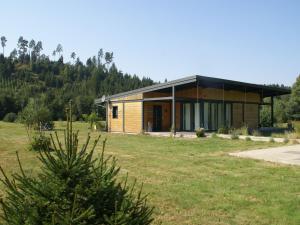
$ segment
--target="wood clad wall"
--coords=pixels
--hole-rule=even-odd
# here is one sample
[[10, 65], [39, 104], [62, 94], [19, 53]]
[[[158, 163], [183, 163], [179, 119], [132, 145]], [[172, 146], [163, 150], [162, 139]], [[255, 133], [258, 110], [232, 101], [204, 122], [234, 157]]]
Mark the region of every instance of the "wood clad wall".
[[[239, 128], [243, 126], [244, 124], [248, 126], [250, 128], [257, 128], [258, 126], [258, 118], [259, 108], [258, 104], [244, 104], [244, 105], [240, 103], [234, 103], [233, 106], [233, 127], [235, 128]], [[244, 116], [243, 114], [244, 111]]]
[[[108, 130], [112, 132], [123, 132], [123, 103], [112, 103], [109, 105], [108, 112]], [[112, 118], [112, 114], [113, 106], [117, 106], [118, 108], [118, 118]]]
[[[247, 92], [245, 95], [245, 92], [239, 91], [229, 90], [225, 90], [224, 93], [224, 100], [227, 101], [236, 101], [243, 102], [260, 103], [260, 95], [257, 93]], [[223, 89], [209, 88], [205, 88], [199, 87], [198, 90], [198, 99], [217, 100], [223, 100]], [[195, 87], [191, 87], [193, 88], [189, 88], [181, 90], [177, 90], [176, 93], [176, 97], [183, 98], [197, 98], [197, 88]], [[163, 97], [172, 96], [171, 92], [169, 93], [154, 92], [150, 92], [148, 93], [144, 93], [144, 98]]]
[[[257, 93], [247, 92], [245, 95], [245, 92], [238, 91], [232, 90], [225, 90], [224, 93], [224, 100], [227, 101], [246, 101], [255, 103], [259, 103], [260, 101], [260, 95]], [[199, 87], [198, 90], [198, 98], [202, 99], [217, 100], [223, 100], [223, 89], [209, 88], [205, 88]], [[176, 96], [177, 97], [197, 98], [197, 89], [196, 87], [188, 89], [177, 91]]]
[[233, 118], [232, 125], [234, 128], [238, 128], [242, 126], [243, 126], [243, 104], [239, 103], [234, 103], [232, 109], [232, 116]]
[[258, 115], [259, 111], [258, 107], [260, 107], [256, 104], [245, 104], [245, 124], [247, 124], [249, 128], [257, 128], [258, 126]]
[[140, 133], [142, 130], [142, 102], [126, 102], [124, 103], [125, 109], [125, 132], [132, 133]]
[[141, 93], [138, 94], [130, 95], [124, 97], [111, 99], [111, 101], [116, 101], [131, 100], [139, 100], [143, 98], [143, 94]]
[[[123, 103], [114, 103], [112, 102], [108, 110], [108, 130], [112, 132], [123, 132], [123, 112], [124, 114], [124, 131], [130, 133], [140, 133], [142, 130], [142, 102], [124, 102], [124, 113], [123, 110]], [[118, 118], [112, 118], [112, 114], [113, 106], [117, 106], [118, 108]]]
[[172, 96], [172, 93], [155, 92], [154, 92], [146, 92], [148, 93], [144, 93], [143, 97], [145, 98], [149, 98], [162, 97], [167, 97]]
[[158, 105], [162, 106], [162, 131], [169, 131], [171, 127], [171, 103], [161, 102], [144, 102], [144, 127], [145, 131], [148, 131], [148, 124], [151, 123], [152, 128], [153, 126], [153, 109], [154, 105]]

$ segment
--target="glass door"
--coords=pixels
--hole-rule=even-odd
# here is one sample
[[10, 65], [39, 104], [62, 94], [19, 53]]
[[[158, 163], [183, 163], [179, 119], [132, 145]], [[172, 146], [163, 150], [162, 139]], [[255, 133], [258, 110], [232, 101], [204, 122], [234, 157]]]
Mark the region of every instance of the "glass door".
[[224, 113], [224, 105], [226, 104], [222, 103], [219, 103], [218, 106], [218, 129], [223, 127], [225, 126], [224, 115], [225, 111]]
[[227, 127], [231, 127], [232, 123], [232, 104], [228, 103], [224, 106], [226, 106], [225, 115], [225, 123]]
[[194, 117], [195, 127], [194, 125], [195, 130], [200, 128], [202, 127], [201, 118], [201, 104], [199, 103], [195, 103], [194, 106]]
[[191, 104], [189, 103], [184, 103], [183, 106], [183, 130], [188, 131], [192, 130], [191, 129]]
[[208, 102], [204, 102], [204, 122], [203, 120], [204, 128], [205, 130], [209, 130], [210, 128], [210, 122], [209, 124], [210, 118], [210, 104]]
[[217, 103], [211, 103], [211, 117], [210, 126], [210, 130], [217, 130], [217, 124], [218, 114], [217, 107], [218, 107]]

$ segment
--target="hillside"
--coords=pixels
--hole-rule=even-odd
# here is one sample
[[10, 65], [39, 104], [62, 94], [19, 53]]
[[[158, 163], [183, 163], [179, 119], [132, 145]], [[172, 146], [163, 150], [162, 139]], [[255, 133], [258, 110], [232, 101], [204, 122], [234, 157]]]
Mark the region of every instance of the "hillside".
[[145, 78], [140, 79], [138, 76], [126, 74], [119, 70], [113, 62], [113, 54], [108, 52], [104, 53], [101, 48], [98, 54], [98, 57], [94, 56], [90, 58], [84, 64], [73, 52], [71, 56], [71, 62], [65, 63], [60, 51], [55, 53], [54, 56], [59, 53], [59, 60], [51, 60], [50, 57], [33, 50], [28, 53], [26, 46], [26, 51], [19, 49], [19, 52], [15, 49], [8, 58], [1, 54], [0, 57], [0, 120], [9, 112], [17, 113], [25, 107], [31, 97], [37, 99], [43, 104], [48, 107], [52, 114], [54, 120], [64, 119], [64, 109], [67, 102], [71, 99], [74, 101], [74, 108], [75, 116], [79, 119], [82, 114], [89, 113], [94, 110], [93, 102], [95, 98], [104, 95], [109, 95], [151, 85], [154, 83], [150, 78]]

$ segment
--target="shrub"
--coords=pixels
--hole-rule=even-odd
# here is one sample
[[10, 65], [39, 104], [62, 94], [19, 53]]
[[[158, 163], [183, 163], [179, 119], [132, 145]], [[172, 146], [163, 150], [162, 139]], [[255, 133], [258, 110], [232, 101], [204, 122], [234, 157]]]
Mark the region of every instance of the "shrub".
[[222, 127], [218, 129], [218, 134], [228, 134], [229, 132], [229, 128], [227, 127]]
[[53, 146], [54, 150], [52, 153], [40, 151], [40, 155], [39, 159], [42, 165], [42, 170], [39, 171], [35, 177], [29, 174], [25, 174], [18, 155], [17, 156], [21, 173], [13, 175], [11, 180], [0, 166], [0, 171], [4, 178], [0, 178], [5, 187], [5, 198], [0, 201], [4, 213], [1, 215], [3, 224], [17, 225], [24, 224], [32, 225], [37, 224], [82, 225], [86, 224], [93, 225], [104, 224], [102, 225], [123, 224], [139, 224], [148, 225], [153, 221], [152, 216], [153, 208], [147, 206], [146, 197], [141, 194], [141, 188], [137, 193], [135, 190], [135, 185], [127, 185], [127, 179], [121, 183], [117, 176], [120, 170], [114, 157], [104, 157], [104, 153], [106, 138], [102, 142], [102, 151], [99, 157], [94, 157], [95, 148], [101, 137], [100, 135], [92, 145], [90, 150], [88, 150], [90, 137], [88, 136], [87, 140], [82, 148], [79, 148], [78, 132], [72, 132], [71, 110], [69, 110], [67, 128], [64, 138], [64, 145], [60, 143], [57, 133], [55, 133], [55, 139], [51, 135], [51, 141], [56, 144]]
[[249, 135], [249, 130], [247, 125], [245, 125], [243, 126], [238, 129], [233, 130], [232, 132], [233, 132], [239, 135], [244, 135], [245, 136]]
[[258, 130], [254, 130], [252, 133], [253, 136], [262, 136], [261, 132]]
[[33, 137], [30, 144], [30, 150], [37, 151], [50, 151], [51, 149], [51, 139], [44, 134], [44, 133], [41, 132], [37, 135], [33, 136]]
[[84, 114], [82, 115], [82, 119], [83, 117], [85, 121], [90, 124], [90, 128], [92, 129], [94, 124], [96, 124], [96, 128], [98, 129], [97, 125], [97, 121], [99, 121], [99, 119], [96, 113], [94, 112], [93, 111], [90, 115]]
[[300, 122], [294, 122], [293, 125], [295, 132], [300, 135]]
[[198, 128], [194, 131], [196, 132], [196, 136], [199, 137], [205, 137], [205, 129], [203, 128]]
[[17, 115], [15, 113], [11, 112], [9, 113], [7, 113], [3, 119], [4, 122], [11, 122], [11, 123], [16, 121], [17, 117]]
[[105, 131], [106, 129], [106, 122], [104, 121], [99, 121], [95, 123], [97, 130], [101, 131]]
[[239, 139], [239, 135], [237, 133], [233, 132], [231, 135], [231, 139], [234, 140], [235, 140]]
[[248, 135], [245, 139], [247, 141], [251, 141], [251, 139]]
[[25, 125], [25, 126], [29, 139], [31, 139], [31, 134], [33, 129], [37, 130], [42, 129], [47, 126], [52, 127], [54, 126], [52, 119], [50, 110], [39, 100], [35, 99], [30, 99], [29, 103], [26, 106], [18, 115], [18, 120]]
[[212, 138], [217, 138], [218, 137], [216, 133], [214, 131], [211, 135]]
[[240, 128], [241, 132], [241, 135], [245, 135], [245, 136], [249, 135], [250, 131], [249, 133], [249, 128], [247, 124], [246, 124]]
[[273, 137], [270, 137], [269, 140], [270, 143], [274, 143], [275, 141]]

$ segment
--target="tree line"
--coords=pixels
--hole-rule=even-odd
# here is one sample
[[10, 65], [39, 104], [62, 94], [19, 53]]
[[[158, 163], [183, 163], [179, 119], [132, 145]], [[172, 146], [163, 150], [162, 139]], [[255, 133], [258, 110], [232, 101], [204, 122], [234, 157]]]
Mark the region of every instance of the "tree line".
[[[34, 99], [51, 112], [51, 116], [53, 120], [64, 120], [64, 106], [72, 99], [74, 103], [74, 119], [81, 119], [83, 114], [89, 114], [95, 110], [94, 105], [94, 99], [103, 95], [109, 95], [142, 87], [148, 86], [154, 84], [153, 80], [147, 77], [139, 78], [138, 76], [125, 73], [118, 69], [113, 61], [114, 57], [113, 52], [107, 52], [100, 48], [96, 55], [87, 59], [85, 63], [81, 61], [78, 55], [74, 51], [71, 54], [67, 63], [63, 54], [63, 46], [60, 44], [54, 49], [51, 56], [44, 54], [42, 41], [28, 40], [22, 36], [18, 38], [17, 46], [8, 55], [6, 47], [7, 40], [5, 36], [1, 37], [2, 54], [0, 54], [0, 121], [4, 118], [7, 113], [14, 113], [18, 114], [30, 101], [30, 99]], [[100, 116], [105, 114], [102, 109]]]
[[[144, 77], [141, 80], [138, 76], [125, 73], [119, 70], [113, 61], [114, 57], [113, 52], [106, 52], [101, 48], [95, 56], [89, 57], [84, 64], [75, 52], [70, 53], [69, 62], [65, 62], [65, 57], [63, 54], [63, 46], [60, 44], [54, 49], [51, 56], [44, 54], [42, 41], [28, 40], [22, 36], [18, 39], [16, 47], [5, 57], [7, 39], [4, 35], [1, 38], [2, 54], [0, 54], [0, 121], [9, 113], [17, 114], [25, 108], [30, 101], [36, 102], [45, 110], [49, 110], [52, 120], [64, 120], [64, 106], [72, 99], [74, 103], [74, 119], [83, 119], [83, 115], [89, 114], [96, 110], [94, 104], [94, 99], [103, 95], [109, 95], [151, 85], [155, 83], [150, 78]], [[275, 97], [275, 122], [286, 122], [293, 119], [300, 119], [300, 78], [298, 77], [292, 88], [292, 95]], [[262, 106], [261, 115], [260, 114], [262, 126], [267, 126], [271, 124], [270, 107]], [[101, 109], [97, 112], [101, 117], [105, 117], [105, 110]], [[273, 84], [269, 86], [284, 87], [283, 85]]]

